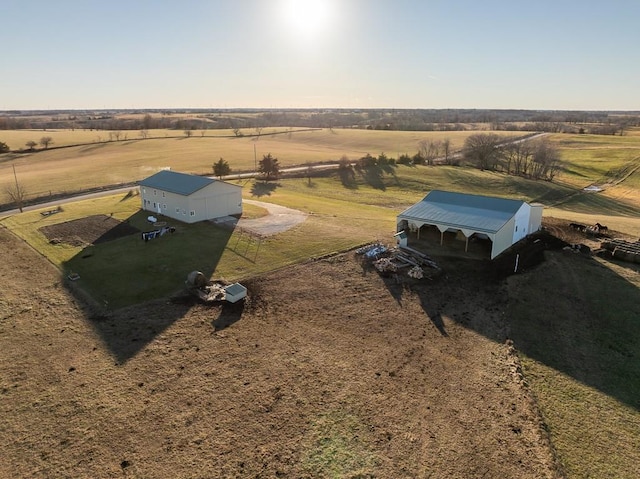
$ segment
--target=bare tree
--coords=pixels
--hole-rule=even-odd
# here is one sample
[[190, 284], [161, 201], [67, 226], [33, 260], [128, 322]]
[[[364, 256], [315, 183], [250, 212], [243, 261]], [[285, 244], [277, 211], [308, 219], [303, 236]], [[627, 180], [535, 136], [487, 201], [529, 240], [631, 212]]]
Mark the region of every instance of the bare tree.
[[192, 136], [193, 132], [191, 129], [185, 129], [184, 131], [184, 135], [188, 138], [190, 138]]
[[451, 164], [451, 157], [450, 159], [451, 150], [450, 152], [451, 146], [451, 142], [449, 138], [445, 138], [442, 142], [442, 152], [446, 164], [449, 165]]
[[33, 151], [38, 144], [38, 143], [32, 140], [31, 140], [27, 142], [26, 141], [26, 146], [28, 147], [30, 151]]
[[53, 143], [53, 141], [52, 137], [48, 136], [45, 136], [41, 138], [39, 143], [42, 146], [46, 149], [50, 146], [49, 145]]
[[148, 138], [149, 132], [147, 129], [142, 129], [141, 131], [140, 129], [139, 136], [143, 139], [144, 139]]
[[464, 145], [464, 158], [482, 170], [494, 170], [501, 156], [501, 151], [499, 147], [501, 140], [499, 136], [495, 134], [474, 134], [467, 138]]
[[15, 166], [13, 166], [13, 170], [15, 183], [6, 187], [5, 192], [11, 201], [11, 202], [15, 203], [21, 213], [23, 212], [24, 201], [26, 197], [27, 193], [26, 189], [19, 183], [16, 175]]
[[552, 181], [560, 169], [561, 164], [559, 151], [557, 147], [545, 138], [538, 140], [534, 146], [531, 176], [536, 179], [544, 179]]

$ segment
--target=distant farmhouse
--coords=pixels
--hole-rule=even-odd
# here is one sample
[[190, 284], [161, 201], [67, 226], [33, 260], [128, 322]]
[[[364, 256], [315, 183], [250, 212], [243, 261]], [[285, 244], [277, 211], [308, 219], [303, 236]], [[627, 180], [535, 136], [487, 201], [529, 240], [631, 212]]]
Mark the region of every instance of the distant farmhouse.
[[465, 251], [467, 251], [469, 240], [473, 238], [492, 241], [490, 257], [494, 258], [521, 239], [541, 228], [543, 206], [538, 204], [529, 204], [524, 201], [452, 192], [433, 190], [419, 202], [397, 215], [397, 231], [415, 232], [418, 239], [422, 230], [435, 229], [440, 233], [440, 244], [442, 244], [445, 233], [453, 233], [465, 239]]
[[242, 211], [242, 190], [241, 186], [210, 178], [176, 172], [168, 170], [163, 170], [139, 182], [142, 208], [144, 210], [159, 214], [187, 223], [192, 223], [232, 215], [240, 215]]

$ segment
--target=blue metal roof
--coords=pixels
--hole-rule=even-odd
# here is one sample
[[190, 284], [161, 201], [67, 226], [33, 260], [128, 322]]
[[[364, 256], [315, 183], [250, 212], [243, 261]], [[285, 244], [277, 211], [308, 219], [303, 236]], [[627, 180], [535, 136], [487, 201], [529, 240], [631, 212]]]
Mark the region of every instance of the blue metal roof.
[[181, 195], [187, 196], [213, 183], [218, 180], [205, 177], [176, 172], [169, 170], [163, 170], [139, 182], [139, 185]]
[[437, 224], [452, 227], [458, 229], [466, 229], [483, 232], [496, 233], [513, 217], [525, 202], [521, 200], [516, 200], [493, 197], [433, 190], [419, 202], [405, 210], [398, 216], [404, 219], [412, 219], [431, 224]]

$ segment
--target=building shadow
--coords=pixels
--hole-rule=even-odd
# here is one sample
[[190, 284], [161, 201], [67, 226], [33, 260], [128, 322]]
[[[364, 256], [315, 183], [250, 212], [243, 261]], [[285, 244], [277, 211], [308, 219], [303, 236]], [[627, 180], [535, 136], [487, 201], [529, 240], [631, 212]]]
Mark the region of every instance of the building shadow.
[[[194, 296], [186, 294], [185, 280], [191, 271], [201, 271], [208, 279], [212, 276], [234, 231], [233, 227], [219, 227], [211, 222], [185, 224], [157, 214], [158, 223], [150, 224], [147, 220], [148, 212], [140, 211], [116, 225], [111, 217], [109, 221], [93, 218], [91, 224], [94, 239], [77, 254], [63, 264], [64, 283], [71, 293], [86, 306], [88, 320], [114, 358], [120, 363], [126, 362], [137, 354], [167, 328], [185, 315], [198, 300]], [[233, 309], [223, 309], [222, 323], [234, 323]], [[141, 233], [162, 230], [167, 231], [150, 239]], [[83, 224], [74, 224], [73, 232], [83, 231]], [[98, 235], [96, 229], [101, 223], [105, 229]]]
[[241, 319], [245, 306], [245, 300], [241, 300], [235, 303], [224, 302], [222, 303], [218, 317], [212, 321], [212, 325], [215, 331], [224, 330]]
[[628, 279], [629, 271], [640, 272], [640, 265], [623, 262], [610, 268], [587, 254], [563, 247], [567, 244], [551, 235], [544, 235], [507, 252], [492, 260], [467, 256], [463, 251], [457, 256], [435, 244], [422, 251], [430, 255], [444, 269], [444, 275], [434, 280], [406, 280], [404, 286], [389, 278], [383, 278], [390, 294], [398, 304], [418, 300], [424, 313], [443, 337], [448, 335], [446, 324], [450, 320], [501, 344], [510, 339], [520, 354], [539, 362], [640, 411], [640, 382], [636, 381], [640, 372], [640, 326], [640, 289]]

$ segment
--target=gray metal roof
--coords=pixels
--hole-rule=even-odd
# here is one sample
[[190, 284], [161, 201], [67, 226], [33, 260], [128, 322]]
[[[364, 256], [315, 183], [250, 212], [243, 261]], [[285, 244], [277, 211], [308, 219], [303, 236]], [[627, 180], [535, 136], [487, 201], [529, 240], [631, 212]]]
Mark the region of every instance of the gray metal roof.
[[139, 182], [139, 185], [164, 191], [187, 196], [217, 181], [217, 180], [205, 177], [176, 172], [168, 170], [163, 170]]
[[433, 190], [419, 202], [400, 213], [399, 218], [406, 219], [411, 219], [431, 224], [437, 224], [462, 229], [467, 229], [481, 232], [496, 233], [506, 224], [525, 203], [524, 201], [493, 197]]

